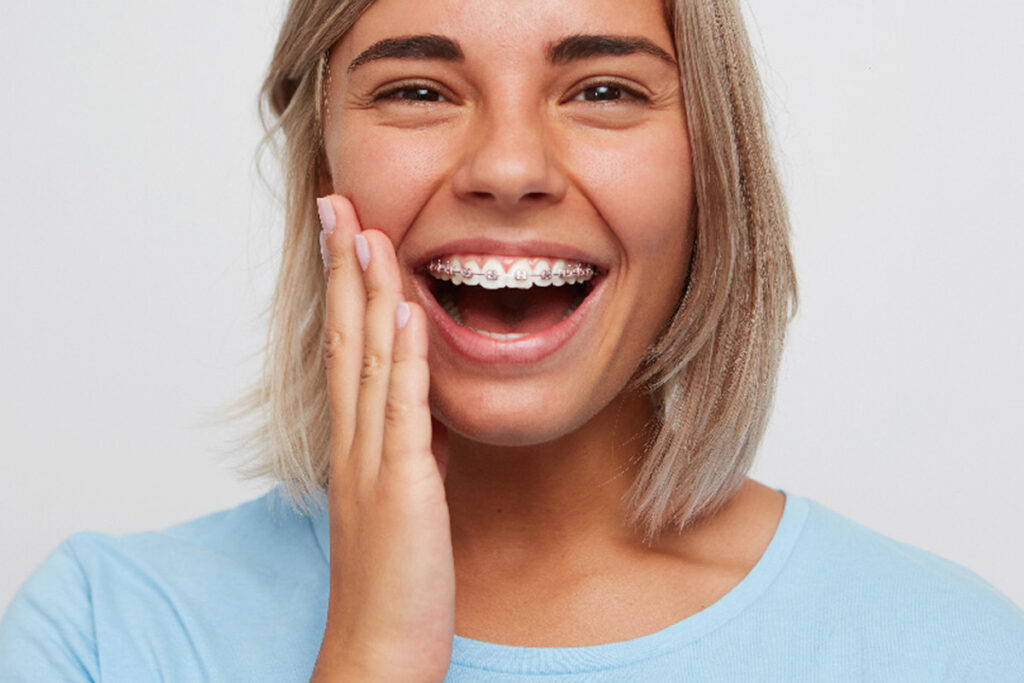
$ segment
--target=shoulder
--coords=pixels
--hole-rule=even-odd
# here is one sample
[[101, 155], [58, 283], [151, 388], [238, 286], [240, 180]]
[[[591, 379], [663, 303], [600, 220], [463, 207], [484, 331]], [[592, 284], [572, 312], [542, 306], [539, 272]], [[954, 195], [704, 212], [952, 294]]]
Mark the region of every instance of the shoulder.
[[94, 646], [96, 638], [90, 607], [90, 593], [88, 579], [69, 542], [65, 541], [45, 560], [21, 587], [0, 621], [0, 681], [62, 680], [99, 680], [99, 659]]
[[208, 582], [222, 572], [245, 568], [246, 572], [268, 575], [294, 572], [300, 558], [315, 559], [319, 551], [309, 517], [292, 508], [277, 488], [264, 495], [233, 508], [212, 513], [165, 529], [117, 536], [92, 532], [80, 532], [67, 539], [57, 553], [74, 558], [82, 573], [92, 581], [102, 582], [113, 575], [138, 574], [152, 578], [166, 575], [178, 582], [194, 579]]
[[137, 672], [142, 681], [148, 674], [146, 658], [166, 654], [186, 680], [193, 671], [209, 665], [209, 657], [195, 644], [217, 642], [223, 654], [245, 644], [249, 631], [268, 633], [298, 626], [274, 612], [289, 601], [305, 601], [310, 611], [295, 617], [303, 629], [315, 628], [320, 615], [319, 595], [326, 592], [326, 562], [309, 517], [293, 509], [277, 489], [255, 500], [162, 530], [118, 536], [89, 532], [75, 534], [59, 546], [24, 583], [0, 621], [0, 680], [42, 680], [59, 676], [55, 666], [67, 667], [59, 673], [66, 680], [96, 680], [97, 662], [105, 657], [105, 667]]
[[117, 536], [87, 532], [74, 535], [67, 541], [85, 561], [104, 555], [143, 557], [185, 553], [201, 559], [255, 563], [271, 569], [275, 563], [285, 562], [293, 552], [308, 551], [313, 534], [310, 517], [294, 508], [278, 487], [262, 496], [229, 509], [219, 511], [160, 530]]
[[947, 559], [881, 534], [806, 498], [795, 501], [806, 508], [806, 516], [778, 588], [796, 604], [830, 621], [822, 630], [842, 639], [860, 641], [903, 661], [916, 658], [939, 666], [944, 671], [1012, 671], [1024, 681], [1024, 612], [972, 570]]
[[799, 566], [811, 571], [828, 569], [833, 580], [832, 589], [841, 588], [872, 596], [909, 599], [928, 596], [933, 604], [940, 607], [946, 599], [958, 605], [965, 600], [971, 603], [985, 605], [997, 611], [1020, 616], [1020, 610], [976, 573], [957, 563], [917, 547], [890, 538], [842, 515], [810, 499], [805, 499], [807, 507], [807, 516], [800, 538], [793, 551]]

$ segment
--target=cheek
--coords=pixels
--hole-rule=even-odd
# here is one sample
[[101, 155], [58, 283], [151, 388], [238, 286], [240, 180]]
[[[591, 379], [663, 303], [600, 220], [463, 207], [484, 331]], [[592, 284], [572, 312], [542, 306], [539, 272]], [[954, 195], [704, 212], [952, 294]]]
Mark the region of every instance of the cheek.
[[351, 133], [342, 135], [330, 151], [333, 189], [353, 201], [363, 227], [382, 230], [397, 244], [422, 208], [443, 180], [445, 146], [438, 135], [421, 134], [410, 136], [409, 131], [391, 130], [384, 128], [372, 130], [357, 126], [346, 126]]
[[644, 128], [628, 136], [621, 136], [575, 145], [572, 162], [583, 190], [610, 227], [625, 254], [627, 267], [636, 258], [667, 263], [685, 256], [692, 238], [690, 227], [693, 205], [693, 180], [689, 146], [683, 123], [674, 122], [660, 134]]

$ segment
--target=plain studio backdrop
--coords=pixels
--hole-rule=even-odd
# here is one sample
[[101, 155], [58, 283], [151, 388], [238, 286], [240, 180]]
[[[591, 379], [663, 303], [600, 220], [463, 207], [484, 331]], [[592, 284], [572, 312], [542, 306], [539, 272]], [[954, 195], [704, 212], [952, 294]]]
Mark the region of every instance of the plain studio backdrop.
[[[2, 168], [0, 340], [0, 610], [35, 566], [63, 539], [79, 529], [119, 533], [159, 528], [244, 501], [266, 490], [267, 483], [239, 481], [221, 453], [238, 430], [203, 427], [204, 420], [257, 376], [281, 232], [281, 212], [254, 172], [253, 153], [260, 138], [255, 99], [283, 14], [284, 0], [146, 2], [7, 2], [0, 34]], [[919, 546], [969, 566], [1019, 604], [1024, 603], [1024, 449], [1021, 445], [1024, 319], [1021, 281], [1024, 142], [1021, 133], [1024, 3], [1010, 1], [944, 2], [873, 0], [857, 3], [751, 0], [746, 7], [772, 113], [781, 170], [789, 195], [801, 305], [790, 331], [775, 409], [753, 476], [770, 485], [807, 496], [896, 539]]]

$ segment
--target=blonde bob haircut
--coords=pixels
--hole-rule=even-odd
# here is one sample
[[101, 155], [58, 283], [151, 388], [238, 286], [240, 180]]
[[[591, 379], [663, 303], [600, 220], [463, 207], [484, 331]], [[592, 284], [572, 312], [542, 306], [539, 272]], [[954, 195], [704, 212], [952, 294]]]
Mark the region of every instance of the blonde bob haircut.
[[[788, 242], [788, 218], [767, 135], [761, 90], [737, 0], [665, 0], [665, 16], [675, 41], [692, 151], [697, 233], [686, 285], [680, 303], [634, 377], [656, 405], [656, 415], [646, 435], [645, 455], [636, 465], [629, 496], [630, 522], [646, 542], [653, 542], [669, 525], [679, 530], [719, 508], [741, 485], [752, 463], [771, 410], [786, 327], [797, 304], [796, 282]], [[327, 54], [373, 0], [291, 0], [260, 97], [268, 142], [278, 146], [285, 173], [285, 220], [280, 269], [270, 309], [263, 377], [226, 411], [227, 420], [255, 414], [258, 425], [237, 441], [237, 450], [249, 455], [242, 472], [283, 481], [299, 509], [321, 499], [328, 477], [330, 427], [324, 355], [325, 285], [318, 243], [319, 225], [314, 201], [324, 173], [321, 122]]]

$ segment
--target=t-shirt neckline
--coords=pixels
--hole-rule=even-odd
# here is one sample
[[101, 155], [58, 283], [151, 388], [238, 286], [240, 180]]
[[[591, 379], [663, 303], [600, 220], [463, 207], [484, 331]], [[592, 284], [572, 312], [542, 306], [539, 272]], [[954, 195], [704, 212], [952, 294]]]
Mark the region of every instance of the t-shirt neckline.
[[[745, 610], [767, 590], [783, 569], [802, 531], [809, 509], [807, 499], [782, 492], [785, 496], [784, 509], [772, 538], [759, 560], [747, 575], [723, 597], [699, 612], [656, 632], [628, 640], [594, 645], [566, 647], [530, 647], [498, 644], [455, 635], [453, 643], [452, 664], [487, 671], [522, 674], [564, 674], [611, 669], [650, 659], [675, 650], [704, 636], [728, 622]], [[329, 524], [325, 507], [313, 514], [313, 524], [317, 539], [325, 558], [329, 557]]]

